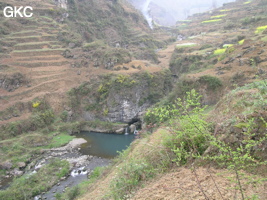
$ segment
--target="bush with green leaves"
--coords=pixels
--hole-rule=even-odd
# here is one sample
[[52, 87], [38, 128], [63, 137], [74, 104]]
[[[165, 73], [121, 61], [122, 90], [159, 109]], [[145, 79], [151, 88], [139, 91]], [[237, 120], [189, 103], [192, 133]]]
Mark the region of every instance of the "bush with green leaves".
[[208, 75], [204, 75], [205, 76], [202, 76], [199, 78], [199, 82], [202, 83], [206, 84], [208, 85], [208, 89], [213, 90], [217, 89], [223, 85], [221, 80], [219, 78], [212, 76]]
[[[266, 134], [256, 131], [260, 126], [267, 127], [266, 119], [259, 114], [257, 116], [256, 114], [248, 116], [241, 122], [246, 131], [237, 136], [241, 139], [234, 143], [222, 139], [212, 134], [211, 130], [211, 126], [204, 118], [204, 113], [203, 115], [204, 108], [200, 108], [198, 103], [196, 103], [199, 96], [193, 91], [190, 92], [184, 102], [178, 101], [177, 105], [181, 108], [180, 111], [181, 115], [175, 120], [171, 120], [171, 122], [175, 136], [173, 137], [173, 141], [169, 144], [176, 156], [174, 160], [178, 165], [182, 165], [194, 160], [203, 160], [215, 162], [220, 166], [225, 167], [235, 174], [235, 181], [237, 186], [236, 190], [240, 191], [240, 198], [243, 200], [247, 198], [243, 189], [244, 185], [242, 184], [252, 184], [248, 177], [247, 178], [241, 170], [255, 170], [260, 166], [267, 166], [267, 161], [260, 156], [257, 156], [257, 152], [261, 151], [263, 153], [264, 149], [261, 148], [267, 143], [267, 138]], [[267, 180], [260, 178], [254, 181], [259, 183]], [[251, 117], [256, 115], [258, 118]], [[236, 122], [240, 121], [239, 117]]]
[[193, 64], [194, 64], [199, 67], [198, 68], [198, 69], [202, 68], [204, 65], [205, 64], [201, 61], [205, 58], [201, 55], [180, 55], [179, 51], [176, 49], [173, 54], [171, 58], [170, 64], [170, 68], [172, 72], [173, 73], [177, 74], [186, 73], [190, 71], [189, 66]]
[[181, 116], [186, 114], [188, 112], [193, 113], [191, 112], [196, 112], [196, 109], [201, 109], [200, 106], [199, 99], [200, 101], [201, 95], [200, 97], [194, 89], [189, 92], [186, 92], [186, 97], [190, 104], [188, 104], [182, 101], [181, 98], [177, 98], [174, 103], [168, 105], [158, 106], [148, 110], [145, 115], [144, 119], [147, 124], [163, 123], [164, 122], [171, 119], [176, 119]]
[[[223, 139], [212, 134], [212, 124], [211, 124], [205, 120], [204, 107], [201, 107], [199, 101], [201, 97], [192, 89], [187, 95], [184, 101], [177, 99], [175, 103], [164, 107], [157, 107], [148, 111], [145, 117], [145, 121], [159, 122], [163, 122], [168, 120], [169, 124], [172, 128], [173, 136], [166, 145], [174, 151], [175, 157], [172, 161], [176, 162], [179, 166], [187, 164], [190, 162], [199, 161], [211, 162], [215, 163], [219, 166], [226, 168], [235, 175], [234, 180], [237, 186], [235, 190], [240, 192], [240, 199], [244, 200], [246, 197], [244, 190], [244, 184], [261, 183], [267, 179], [258, 178], [252, 183], [249, 179], [253, 176], [244, 175], [243, 171], [255, 169], [260, 166], [266, 166], [267, 162], [264, 158], [264, 150], [262, 149], [267, 141], [267, 137], [262, 130], [265, 130], [267, 126], [266, 117], [263, 117], [264, 113], [255, 112], [254, 114], [245, 112], [240, 113], [244, 117], [232, 116], [235, 118], [233, 126], [244, 128], [245, 131], [238, 135], [239, 140], [235, 143], [229, 142], [229, 136]], [[266, 84], [265, 80], [260, 82], [256, 82], [243, 87], [241, 88], [259, 88], [261, 92], [255, 96], [255, 98], [266, 93]]]

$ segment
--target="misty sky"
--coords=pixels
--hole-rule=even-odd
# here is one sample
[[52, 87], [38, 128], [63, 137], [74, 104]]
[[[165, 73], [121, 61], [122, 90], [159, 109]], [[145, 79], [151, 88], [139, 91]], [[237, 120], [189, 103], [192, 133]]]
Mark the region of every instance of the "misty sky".
[[151, 26], [152, 22], [152, 19], [160, 24], [170, 26], [168, 25], [173, 25], [177, 22], [176, 21], [184, 19], [190, 15], [191, 15], [198, 12], [203, 12], [212, 9], [214, 6], [219, 7], [223, 5], [223, 3], [227, 3], [235, 1], [236, 0], [163, 0], [129, 0], [132, 4], [142, 12], [148, 21]]

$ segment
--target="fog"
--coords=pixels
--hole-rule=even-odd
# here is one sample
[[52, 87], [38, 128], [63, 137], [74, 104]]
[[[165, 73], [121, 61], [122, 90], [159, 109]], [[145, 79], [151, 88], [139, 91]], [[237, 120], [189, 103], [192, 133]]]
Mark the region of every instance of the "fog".
[[147, 20], [150, 27], [153, 28], [153, 21], [161, 25], [168, 26], [176, 25], [174, 24], [179, 20], [184, 20], [189, 16], [195, 13], [204, 12], [221, 6], [225, 3], [232, 2], [236, 0], [163, 0], [127, 0], [131, 3], [138, 9], [140, 10]]

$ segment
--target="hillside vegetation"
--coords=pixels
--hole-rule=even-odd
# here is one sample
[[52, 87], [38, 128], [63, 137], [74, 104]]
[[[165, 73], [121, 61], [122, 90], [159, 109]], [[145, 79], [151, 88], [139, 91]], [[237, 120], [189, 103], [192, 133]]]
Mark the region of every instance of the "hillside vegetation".
[[[74, 138], [75, 134], [83, 130], [124, 133], [125, 128], [133, 125], [139, 129], [138, 138], [107, 167], [95, 169], [89, 176], [89, 180], [62, 193], [54, 194], [57, 199], [227, 199], [267, 199], [265, 191], [266, 181], [266, 156], [267, 142], [266, 134], [267, 62], [266, 44], [267, 40], [267, 4], [264, 0], [242, 1], [227, 4], [212, 11], [194, 15], [170, 28], [156, 26], [154, 30], [150, 30], [142, 15], [124, 0], [114, 1], [95, 0], [89, 1], [68, 0], [67, 9], [62, 8], [62, 1], [15, 1], [5, 2], [0, 0], [0, 8], [10, 5], [26, 5], [30, 2], [34, 9], [34, 18], [1, 19], [0, 62], [0, 157], [0, 181], [14, 178], [9, 188], [0, 192], [0, 199], [30, 199], [49, 190], [52, 186], [58, 184], [62, 178], [67, 177], [74, 164], [68, 162], [63, 158], [52, 158], [47, 152], [66, 144]], [[35, 175], [27, 173], [43, 158], [48, 160]]]
[[[174, 50], [170, 60], [170, 71], [179, 78], [171, 93], [146, 112], [144, 119], [144, 128], [140, 134], [141, 138], [135, 141], [128, 150], [122, 153], [108, 169], [104, 169], [98, 180], [86, 186], [81, 187], [82, 196], [78, 199], [200, 199], [267, 199], [264, 189], [266, 182], [266, 118], [265, 114], [266, 98], [266, 41], [265, 20], [267, 16], [265, 11], [267, 4], [263, 1], [239, 1], [227, 4], [211, 13], [198, 14], [192, 17], [186, 22], [177, 25], [177, 30], [185, 39], [170, 46]], [[169, 46], [166, 50], [162, 50], [159, 55], [169, 55]]]

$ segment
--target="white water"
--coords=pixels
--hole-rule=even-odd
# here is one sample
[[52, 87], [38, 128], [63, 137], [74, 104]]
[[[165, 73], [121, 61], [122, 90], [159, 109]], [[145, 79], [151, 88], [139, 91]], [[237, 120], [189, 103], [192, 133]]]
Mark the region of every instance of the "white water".
[[128, 132], [128, 127], [126, 127], [125, 130], [125, 135], [126, 135], [130, 134]]
[[81, 175], [85, 175], [89, 172], [86, 170], [85, 171], [85, 167], [80, 167], [80, 168], [72, 170], [71, 175], [73, 177], [75, 177]]
[[151, 29], [153, 29], [153, 24], [152, 22], [153, 20], [149, 13], [150, 10], [149, 5], [151, 2], [151, 0], [146, 0], [142, 6], [141, 9], [142, 14], [143, 14], [147, 21]]

